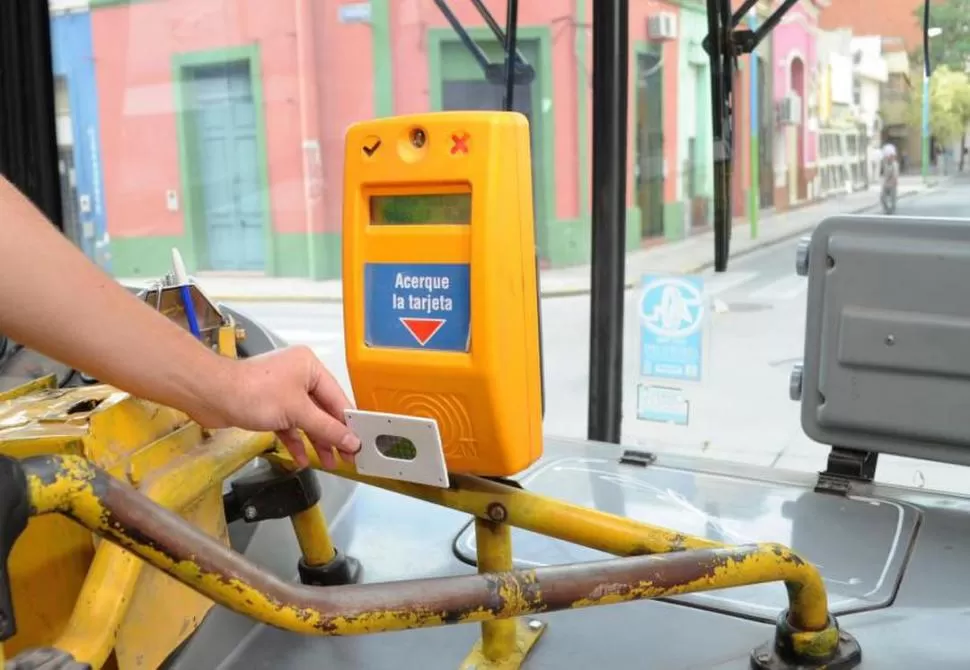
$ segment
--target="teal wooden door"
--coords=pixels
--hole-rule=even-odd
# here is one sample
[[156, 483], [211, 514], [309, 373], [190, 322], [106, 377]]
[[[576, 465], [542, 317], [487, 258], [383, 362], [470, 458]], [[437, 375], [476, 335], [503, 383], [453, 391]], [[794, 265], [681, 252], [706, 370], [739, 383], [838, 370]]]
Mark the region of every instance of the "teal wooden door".
[[258, 129], [248, 63], [244, 61], [191, 68], [190, 73], [190, 87], [193, 104], [193, 127], [196, 161], [194, 176], [199, 181], [195, 190], [198, 195], [196, 206], [204, 223], [203, 253], [199, 257], [208, 260], [208, 270], [260, 270], [264, 269], [265, 247], [263, 197], [259, 166]]

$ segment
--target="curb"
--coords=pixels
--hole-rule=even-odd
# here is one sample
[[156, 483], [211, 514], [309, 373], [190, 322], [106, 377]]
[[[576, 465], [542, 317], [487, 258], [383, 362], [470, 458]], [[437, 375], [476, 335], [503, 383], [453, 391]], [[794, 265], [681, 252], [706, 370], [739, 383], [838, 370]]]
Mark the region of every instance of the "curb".
[[[299, 296], [278, 294], [257, 296], [253, 295], [226, 295], [210, 294], [210, 299], [218, 303], [295, 303], [342, 304], [342, 297], [326, 296]], [[755, 242], [743, 249], [732, 252], [730, 260], [736, 260], [752, 253], [790, 240], [815, 227], [815, 222], [784, 233], [776, 237]], [[540, 285], [540, 298], [571, 297], [590, 294], [590, 287], [555, 289], [542, 290]], [[899, 194], [897, 200], [927, 193], [937, 188], [943, 180], [940, 180], [921, 190], [910, 190]], [[714, 266], [713, 258], [698, 265], [688, 267], [681, 271], [685, 274], [696, 274]], [[879, 203], [874, 203], [845, 212], [841, 214], [860, 214], [876, 209]], [[632, 279], [627, 278], [624, 283], [624, 289], [636, 288], [639, 284], [639, 276]]]
[[[787, 241], [800, 236], [807, 231], [813, 229], [818, 222], [802, 226], [773, 238], [758, 241], [743, 249], [732, 253], [730, 257], [732, 261], [752, 253]], [[590, 287], [541, 291], [541, 297], [573, 297], [590, 293]], [[695, 274], [713, 267], [714, 263], [713, 258], [698, 265], [688, 267], [681, 272], [684, 274]], [[911, 190], [897, 194], [897, 200], [899, 200], [929, 192], [938, 186], [939, 182], [920, 190]], [[850, 210], [840, 214], [861, 214], [878, 208], [878, 203]], [[636, 288], [641, 280], [637, 277], [631, 278], [627, 277], [624, 283], [624, 290]]]
[[[753, 243], [746, 248], [731, 255], [731, 260], [743, 257], [754, 252], [785, 242], [802, 235], [807, 231], [816, 228], [817, 222], [798, 227], [796, 230], [789, 231], [769, 240], [763, 240]], [[912, 190], [897, 194], [897, 201], [927, 192], [935, 188], [935, 185], [920, 191]], [[873, 204], [840, 213], [843, 215], [848, 214], [862, 214], [878, 208], [878, 204]], [[686, 271], [685, 274], [700, 272], [713, 267], [714, 263], [712, 259]]]

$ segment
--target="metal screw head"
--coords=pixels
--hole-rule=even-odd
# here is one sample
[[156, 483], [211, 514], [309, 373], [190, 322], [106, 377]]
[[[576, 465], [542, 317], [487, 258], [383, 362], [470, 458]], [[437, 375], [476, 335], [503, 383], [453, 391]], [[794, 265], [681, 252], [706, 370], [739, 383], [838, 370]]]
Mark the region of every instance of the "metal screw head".
[[885, 337], [885, 344], [888, 346], [893, 346], [895, 342], [895, 336], [891, 334]]
[[533, 631], [537, 631], [541, 629], [543, 625], [541, 621], [533, 619], [528, 622], [529, 629]]
[[804, 368], [803, 364], [799, 363], [793, 366], [790, 376], [789, 387], [789, 391], [790, 399], [794, 401], [800, 401], [802, 396]]
[[499, 503], [492, 503], [487, 506], [486, 511], [488, 518], [495, 522], [503, 522], [507, 517], [507, 512], [503, 505]]
[[412, 145], [416, 148], [421, 148], [425, 145], [427, 138], [425, 133], [423, 129], [419, 128], [416, 128], [411, 131], [410, 138]]
[[796, 248], [796, 258], [795, 265], [796, 273], [800, 276], [807, 276], [809, 272], [809, 252], [811, 241], [811, 236], [805, 236], [800, 239]]
[[758, 662], [763, 663], [767, 663], [770, 659], [770, 658], [769, 654], [765, 653], [758, 653], [757, 658]]
[[248, 506], [244, 508], [243, 513], [245, 519], [250, 520], [254, 520], [257, 516], [258, 513], [256, 508], [253, 506]]

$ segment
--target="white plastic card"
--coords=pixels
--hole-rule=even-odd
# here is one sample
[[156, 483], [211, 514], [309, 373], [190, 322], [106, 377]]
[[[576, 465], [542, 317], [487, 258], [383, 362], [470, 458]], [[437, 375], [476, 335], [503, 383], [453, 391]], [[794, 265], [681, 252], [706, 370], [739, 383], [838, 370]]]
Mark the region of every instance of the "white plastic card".
[[358, 410], [345, 410], [345, 417], [348, 427], [361, 439], [361, 448], [355, 457], [356, 469], [361, 474], [445, 488], [450, 484], [439, 429], [435, 420], [427, 418]]

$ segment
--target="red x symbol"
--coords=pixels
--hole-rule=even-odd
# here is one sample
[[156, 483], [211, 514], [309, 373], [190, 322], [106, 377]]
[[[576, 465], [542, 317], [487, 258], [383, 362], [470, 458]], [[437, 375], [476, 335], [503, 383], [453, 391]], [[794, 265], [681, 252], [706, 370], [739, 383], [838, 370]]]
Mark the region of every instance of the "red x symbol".
[[453, 146], [451, 149], [451, 154], [454, 155], [460, 152], [464, 154], [467, 154], [469, 150], [467, 143], [470, 138], [469, 134], [466, 132], [459, 136], [454, 133], [451, 137], [453, 142]]

